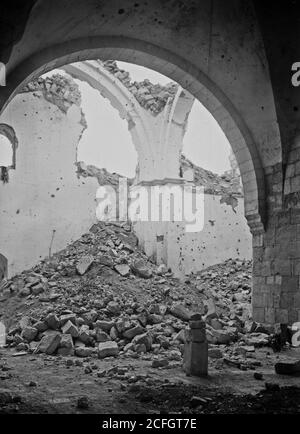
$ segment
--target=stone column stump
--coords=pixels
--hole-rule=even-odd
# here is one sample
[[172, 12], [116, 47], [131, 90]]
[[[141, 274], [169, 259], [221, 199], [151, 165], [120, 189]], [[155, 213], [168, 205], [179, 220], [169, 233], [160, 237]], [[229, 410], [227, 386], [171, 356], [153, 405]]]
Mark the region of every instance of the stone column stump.
[[185, 331], [185, 338], [184, 357], [183, 366], [184, 370], [188, 376], [193, 376], [204, 377], [208, 375], [208, 344], [206, 338], [206, 325], [202, 318], [200, 314], [193, 314], [189, 322], [189, 327]]

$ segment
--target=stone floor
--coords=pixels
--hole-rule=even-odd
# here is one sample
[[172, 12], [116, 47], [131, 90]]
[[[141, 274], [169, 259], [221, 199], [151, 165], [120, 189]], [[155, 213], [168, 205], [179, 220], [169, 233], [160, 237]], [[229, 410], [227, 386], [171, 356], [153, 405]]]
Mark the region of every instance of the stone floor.
[[[255, 380], [253, 370], [244, 371], [230, 366], [218, 369], [210, 363], [209, 376], [205, 378], [187, 377], [182, 370], [180, 362], [175, 362], [164, 368], [153, 368], [150, 361], [138, 359], [116, 359], [110, 358], [105, 360], [68, 358], [26, 354], [15, 356], [15, 350], [2, 348], [0, 352], [0, 413], [99, 413], [156, 413], [163, 412], [196, 413], [229, 413], [300, 412], [300, 377], [276, 375], [272, 363], [288, 356], [296, 359], [300, 359], [300, 349], [287, 350], [279, 355], [274, 353], [256, 371], [263, 375], [263, 380]], [[87, 396], [88, 408], [81, 408], [77, 400]], [[258, 349], [257, 359], [265, 360], [264, 351]], [[195, 402], [194, 396], [201, 398], [201, 404]], [[268, 388], [273, 390], [266, 390], [265, 383], [269, 383]]]

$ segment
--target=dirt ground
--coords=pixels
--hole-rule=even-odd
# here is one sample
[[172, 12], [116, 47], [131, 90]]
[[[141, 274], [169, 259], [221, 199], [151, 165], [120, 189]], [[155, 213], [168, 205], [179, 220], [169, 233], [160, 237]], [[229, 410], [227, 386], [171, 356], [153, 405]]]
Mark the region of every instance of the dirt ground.
[[[263, 375], [262, 381], [255, 379], [253, 370], [243, 371], [231, 366], [218, 368], [210, 366], [208, 378], [187, 377], [180, 366], [181, 362], [176, 362], [165, 368], [152, 369], [150, 360], [116, 359], [111, 358], [103, 360], [94, 359], [72, 359], [42, 355], [31, 355], [27, 354], [15, 356], [15, 350], [2, 348], [0, 354], [0, 414], [17, 413], [49, 414], [64, 413], [124, 414], [179, 413], [300, 413], [300, 377], [275, 375], [272, 363], [279, 359], [288, 355], [299, 359], [300, 351], [293, 349], [281, 354], [271, 354], [267, 359], [263, 350], [257, 350], [256, 357], [262, 361], [262, 365], [256, 371]], [[99, 372], [105, 372], [103, 377], [99, 376]], [[75, 366], [77, 360], [81, 366]], [[87, 400], [79, 399], [87, 396]]]

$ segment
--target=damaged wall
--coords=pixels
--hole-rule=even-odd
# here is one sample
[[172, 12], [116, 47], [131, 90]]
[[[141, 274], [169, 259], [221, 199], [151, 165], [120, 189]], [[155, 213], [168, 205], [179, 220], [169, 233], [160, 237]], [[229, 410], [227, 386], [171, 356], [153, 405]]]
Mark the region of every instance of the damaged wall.
[[85, 126], [85, 121], [80, 108], [80, 95], [76, 86], [63, 78], [53, 77], [45, 80], [41, 79], [31, 84], [12, 100], [1, 117], [1, 121], [13, 127], [19, 143], [16, 154], [16, 170], [9, 170], [9, 183], [0, 183], [0, 200], [1, 204], [0, 225], [0, 240], [1, 250], [8, 260], [8, 270], [9, 276], [28, 268], [47, 255], [63, 248], [70, 242], [81, 236], [95, 222], [95, 193], [98, 182], [94, 179], [78, 179], [76, 172], [76, 156], [77, 146]]
[[[133, 229], [139, 240], [139, 244], [146, 254], [159, 264], [164, 262], [179, 277], [189, 273], [198, 271], [231, 258], [238, 259], [252, 259], [252, 237], [244, 213], [244, 200], [239, 179], [228, 175], [220, 176], [192, 164], [183, 154], [180, 160], [180, 165], [182, 173], [188, 168], [193, 169], [194, 175], [193, 185], [204, 185], [204, 226], [202, 231], [189, 233], [185, 231], [185, 224], [177, 222], [165, 222], [137, 221], [133, 222]], [[84, 179], [91, 177], [97, 178], [99, 185], [111, 185], [118, 190], [119, 175], [110, 173], [103, 169], [99, 169], [93, 166], [80, 163], [77, 170]], [[130, 190], [140, 191], [141, 186], [150, 190], [152, 183], [135, 184], [133, 179], [128, 179], [128, 185]], [[181, 178], [181, 188], [186, 184]], [[159, 185], [156, 181], [153, 185]]]
[[244, 198], [238, 198], [236, 208], [221, 202], [221, 195], [204, 194], [204, 226], [202, 231], [189, 233], [185, 229], [185, 224], [178, 222], [149, 222], [135, 222], [133, 228], [139, 239], [140, 244], [146, 254], [152, 257], [158, 263], [164, 263], [173, 270], [176, 275], [180, 276], [201, 270], [209, 266], [217, 264], [231, 258], [236, 259], [252, 259], [252, 237], [244, 213]]
[[[70, 242], [80, 237], [96, 220], [96, 204], [95, 195], [99, 183], [117, 184], [117, 176], [78, 162], [76, 156], [77, 146], [86, 125], [80, 106], [81, 99], [78, 87], [71, 78], [55, 75], [47, 79], [40, 78], [29, 84], [10, 103], [3, 114], [1, 121], [8, 124], [14, 119], [12, 126], [19, 141], [17, 152], [17, 170], [10, 170], [8, 183], [0, 185], [1, 215], [1, 225], [0, 242], [3, 252], [8, 259], [9, 276], [32, 266], [40, 259], [63, 248]], [[243, 212], [243, 199], [240, 185], [228, 176], [223, 178], [196, 166], [180, 155], [182, 142], [193, 100], [190, 94], [177, 87], [169, 87], [172, 91], [154, 99], [145, 106], [145, 100], [138, 100], [118, 77], [109, 73], [99, 62], [92, 61], [71, 65], [66, 70], [74, 77], [82, 79], [89, 77], [89, 82], [111, 101], [113, 106], [118, 109], [121, 117], [126, 119], [139, 155], [139, 173], [133, 183], [144, 182], [152, 184], [159, 180], [171, 180], [176, 183], [183, 183], [184, 171], [192, 169], [196, 185], [205, 185], [205, 229], [199, 233], [186, 233], [179, 223], [134, 223], [134, 229], [145, 252], [159, 263], [164, 262], [178, 274], [196, 271], [229, 258], [251, 258], [251, 236]], [[147, 92], [151, 94], [159, 90], [146, 83]], [[137, 83], [135, 88], [142, 89]]]
[[147, 255], [152, 257], [158, 263], [164, 263], [173, 270], [178, 277], [201, 270], [229, 259], [243, 259], [250, 260], [252, 256], [252, 236], [244, 212], [244, 200], [239, 179], [228, 176], [220, 176], [194, 165], [182, 155], [180, 163], [182, 172], [188, 168], [193, 170], [194, 179], [184, 183], [179, 187], [183, 190], [186, 184], [198, 186], [204, 186], [204, 197], [203, 201], [204, 217], [204, 224], [202, 229], [194, 232], [187, 232], [185, 223], [176, 221], [164, 222], [134, 222], [133, 228], [139, 239], [139, 243]]
[[109, 100], [112, 106], [118, 110], [121, 118], [127, 120], [132, 139], [138, 155], [138, 166], [137, 181], [151, 181], [155, 179], [174, 178], [179, 178], [179, 158], [188, 117], [194, 102], [192, 95], [173, 82], [166, 86], [152, 85], [148, 79], [141, 82], [132, 82], [129, 75], [126, 71], [119, 69], [114, 61], [102, 62], [97, 60], [66, 64], [62, 69], [74, 78], [88, 82], [91, 86], [99, 91], [101, 95]]

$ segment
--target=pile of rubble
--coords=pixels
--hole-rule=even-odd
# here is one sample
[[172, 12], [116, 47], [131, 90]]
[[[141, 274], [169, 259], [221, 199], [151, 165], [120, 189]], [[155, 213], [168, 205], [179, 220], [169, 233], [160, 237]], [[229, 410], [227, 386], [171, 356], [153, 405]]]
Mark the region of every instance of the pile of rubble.
[[172, 102], [178, 89], [178, 84], [171, 82], [164, 86], [159, 84], [153, 84], [147, 79], [143, 80], [142, 82], [132, 81], [129, 72], [119, 68], [116, 61], [110, 60], [104, 62], [98, 61], [108, 71], [121, 81], [130, 91], [134, 96], [141, 106], [150, 111], [153, 115], [157, 115], [163, 110], [167, 103]]
[[243, 192], [240, 177], [234, 176], [230, 173], [219, 175], [208, 170], [202, 168], [194, 164], [182, 153], [180, 163], [181, 171], [183, 172], [189, 169], [192, 169], [194, 173], [194, 183], [197, 185], [203, 186], [205, 193], [209, 194], [220, 195], [227, 195], [231, 194], [237, 197], [243, 197]]
[[192, 313], [201, 313], [206, 324], [210, 358], [237, 361], [251, 355], [256, 347], [268, 345], [273, 331], [251, 321], [250, 312], [251, 284], [251, 263], [233, 260], [188, 277], [183, 281], [174, 278], [166, 266], [152, 264], [139, 248], [137, 240], [128, 224], [102, 222], [92, 226], [89, 232], [62, 251], [42, 261], [35, 267], [1, 283], [0, 319], [8, 326], [7, 344], [18, 352], [28, 352], [54, 354], [65, 356], [90, 357], [149, 358], [155, 367], [167, 366], [171, 360], [181, 364], [185, 337], [185, 330]]

